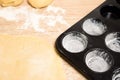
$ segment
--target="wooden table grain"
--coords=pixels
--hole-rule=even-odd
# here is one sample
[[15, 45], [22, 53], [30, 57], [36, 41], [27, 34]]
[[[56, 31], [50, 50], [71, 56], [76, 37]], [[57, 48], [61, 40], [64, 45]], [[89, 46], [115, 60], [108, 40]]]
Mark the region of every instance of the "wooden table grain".
[[[60, 34], [66, 30], [71, 26], [81, 19], [86, 15], [89, 13], [98, 6], [105, 1], [103, 0], [54, 0], [54, 2], [50, 5], [62, 8], [65, 10], [65, 14], [63, 16], [65, 20], [69, 25], [70, 26], [66, 26], [62, 25], [62, 26], [58, 24], [55, 25], [56, 27], [49, 30], [48, 28], [49, 35], [46, 35], [41, 33], [42, 35], [42, 39], [44, 36], [46, 40], [47, 39], [50, 41], [51, 45], [54, 45], [57, 38]], [[63, 66], [67, 79], [68, 80], [86, 80], [83, 76], [72, 67], [66, 62], [63, 60], [62, 59], [63, 65]], [[7, 24], [12, 26], [17, 25], [19, 24], [14, 24], [14, 25], [11, 23], [9, 23], [5, 24], [7, 23], [2, 20], [4, 19], [0, 19], [0, 23], [1, 21], [0, 25], [2, 25], [3, 27], [3, 25], [7, 26]], [[27, 6], [29, 5], [25, 2], [26, 3], [22, 5], [25, 6], [27, 5]], [[46, 9], [44, 8], [45, 9], [40, 9], [40, 12], [42, 12], [42, 10]], [[62, 31], [58, 31], [59, 28]], [[46, 29], [49, 27], [45, 27]], [[3, 31], [4, 33], [5, 31], [5, 30]], [[2, 30], [0, 30], [1, 31], [2, 33]], [[44, 26], [43, 24], [42, 26]]]

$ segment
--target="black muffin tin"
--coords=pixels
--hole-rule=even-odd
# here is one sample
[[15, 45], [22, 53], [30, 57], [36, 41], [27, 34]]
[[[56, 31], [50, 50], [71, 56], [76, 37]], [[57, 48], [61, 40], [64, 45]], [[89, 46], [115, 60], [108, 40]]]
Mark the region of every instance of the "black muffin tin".
[[[120, 32], [120, 0], [107, 0], [104, 2], [90, 13], [82, 19], [72, 26], [67, 30], [64, 32], [57, 38], [55, 46], [57, 50], [60, 55], [61, 56], [77, 70], [82, 74], [89, 80], [120, 80], [120, 78], [118, 79], [112, 79], [115, 75], [116, 72], [118, 74], [120, 71], [115, 72], [116, 70], [120, 70], [120, 52], [117, 52], [112, 50], [106, 46], [105, 39], [108, 34], [115, 32]], [[97, 49], [98, 48], [107, 51], [113, 60], [111, 67], [107, 70], [103, 72], [97, 72], [92, 70], [86, 65], [85, 58], [89, 51], [93, 49]], [[79, 52], [74, 53], [69, 51], [64, 48], [62, 42], [65, 36], [73, 32], [77, 32], [82, 34], [86, 36], [87, 38], [87, 47], [83, 50]], [[102, 21], [106, 26], [107, 28], [105, 32], [101, 35], [97, 36], [90, 35], [84, 31], [82, 27], [85, 20], [90, 19], [90, 18]], [[117, 36], [120, 37], [119, 33]], [[119, 43], [118, 45], [120, 45]]]

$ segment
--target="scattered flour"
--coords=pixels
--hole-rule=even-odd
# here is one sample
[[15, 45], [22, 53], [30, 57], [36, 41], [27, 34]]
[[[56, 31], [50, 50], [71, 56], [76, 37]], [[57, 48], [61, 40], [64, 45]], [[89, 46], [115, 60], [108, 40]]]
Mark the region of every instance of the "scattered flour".
[[105, 39], [105, 42], [108, 48], [116, 52], [119, 52], [120, 54], [120, 35], [119, 37], [120, 33], [118, 32], [115, 32], [108, 34]]
[[70, 33], [63, 38], [62, 43], [63, 47], [69, 52], [74, 53], [78, 53], [83, 51], [86, 47], [88, 42], [87, 41], [87, 37], [84, 35], [80, 33], [75, 32], [71, 32], [73, 33]]
[[112, 80], [120, 80], [120, 68], [119, 68], [115, 70], [112, 77]]
[[82, 27], [83, 27], [83, 30], [90, 35], [97, 36], [102, 35], [106, 30], [106, 26], [101, 22], [103, 21], [98, 21], [92, 18], [85, 20]]
[[49, 6], [47, 9], [48, 12], [51, 12], [49, 11], [56, 13], [60, 11], [61, 12], [64, 14], [65, 12], [65, 10], [59, 7], [57, 7]]
[[86, 55], [86, 59], [85, 60], [86, 64], [92, 71], [99, 72], [104, 72], [110, 69], [110, 68], [112, 64], [112, 60], [109, 59], [111, 59], [109, 55], [109, 54], [104, 51], [102, 51], [98, 49], [94, 49], [94, 50], [90, 52]]
[[13, 7], [8, 7], [6, 8], [1, 8], [0, 11], [0, 17], [1, 17], [9, 21], [16, 21], [17, 20], [18, 22], [19, 18], [17, 15], [19, 13], [17, 9]]
[[[65, 13], [65, 9], [58, 7], [53, 6], [49, 6], [45, 9], [44, 13], [38, 13], [38, 9], [33, 9], [35, 8], [30, 9], [30, 8], [26, 6], [22, 6], [18, 8], [14, 7], [9, 7], [1, 8], [0, 11], [0, 17], [6, 19], [8, 21], [12, 21], [19, 22], [21, 20], [21, 16], [20, 15], [24, 16], [23, 17], [24, 23], [23, 22], [22, 26], [18, 26], [17, 29], [21, 29], [26, 30], [30, 28], [32, 28], [37, 32], [46, 32], [46, 29], [45, 29], [41, 26], [40, 22], [44, 23], [45, 26], [51, 27], [55, 27], [57, 23], [63, 24], [67, 26], [69, 26], [69, 25], [65, 20], [63, 16]], [[52, 13], [50, 14], [44, 14], [46, 13]]]

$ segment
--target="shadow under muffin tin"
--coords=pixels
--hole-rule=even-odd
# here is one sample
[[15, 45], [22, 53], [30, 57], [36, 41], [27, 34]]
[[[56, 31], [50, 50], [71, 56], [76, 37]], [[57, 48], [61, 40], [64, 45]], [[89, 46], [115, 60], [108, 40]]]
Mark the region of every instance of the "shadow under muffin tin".
[[82, 19], [72, 26], [67, 30], [64, 32], [57, 38], [56, 43], [55, 45], [57, 50], [60, 55], [61, 56], [77, 70], [81, 73], [89, 80], [120, 80], [120, 0], [105, 0], [107, 1], [103, 2], [100, 6], [95, 9], [90, 13]]

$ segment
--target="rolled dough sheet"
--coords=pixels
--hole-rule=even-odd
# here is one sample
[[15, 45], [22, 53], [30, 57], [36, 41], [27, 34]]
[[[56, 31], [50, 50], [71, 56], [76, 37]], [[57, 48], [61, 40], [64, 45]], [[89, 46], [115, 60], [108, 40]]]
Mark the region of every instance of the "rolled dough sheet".
[[42, 37], [28, 36], [12, 35], [0, 34], [0, 80], [66, 80], [63, 69], [62, 70], [62, 66], [61, 59], [56, 54], [53, 46], [50, 45], [47, 40], [40, 38]]

